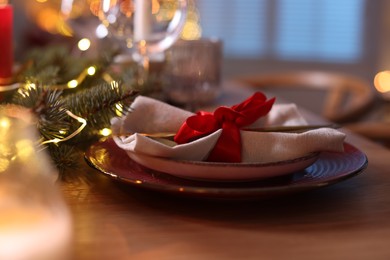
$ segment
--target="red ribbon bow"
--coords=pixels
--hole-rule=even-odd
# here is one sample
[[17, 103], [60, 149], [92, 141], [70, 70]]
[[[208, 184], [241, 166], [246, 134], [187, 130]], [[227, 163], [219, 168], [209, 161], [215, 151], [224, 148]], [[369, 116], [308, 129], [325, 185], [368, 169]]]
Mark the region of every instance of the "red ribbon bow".
[[259, 118], [266, 115], [271, 109], [274, 103], [275, 97], [267, 101], [265, 96], [262, 92], [257, 92], [246, 100], [239, 104], [233, 106], [229, 108], [223, 106], [216, 109], [213, 113], [202, 111], [197, 112], [195, 116], [188, 117], [179, 130], [174, 139], [176, 143], [181, 144], [189, 142], [210, 134], [222, 128], [222, 133], [213, 149], [209, 155], [206, 161], [221, 162], [241, 162], [241, 140], [240, 129], [253, 123]]

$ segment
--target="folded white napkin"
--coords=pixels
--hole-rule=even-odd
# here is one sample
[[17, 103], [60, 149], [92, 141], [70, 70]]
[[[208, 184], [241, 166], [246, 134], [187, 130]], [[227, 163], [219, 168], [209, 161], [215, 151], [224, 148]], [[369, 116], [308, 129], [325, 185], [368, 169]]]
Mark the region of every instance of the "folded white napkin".
[[[113, 118], [111, 121], [114, 140], [119, 147], [130, 153], [141, 153], [149, 155], [174, 159], [200, 161], [205, 160], [217, 141], [221, 133], [221, 129], [209, 135], [189, 143], [178, 145], [176, 143], [164, 140], [157, 140], [137, 134], [138, 133], [177, 132], [182, 124], [192, 113], [169, 105], [151, 98], [140, 96], [135, 99], [131, 107], [132, 111], [127, 116], [120, 118]], [[301, 133], [265, 132], [241, 131], [242, 153], [242, 162], [266, 163], [297, 158], [313, 152], [327, 151], [332, 152], [342, 152], [345, 134], [331, 128], [321, 128]], [[261, 118], [247, 128], [253, 127], [307, 125], [306, 120], [302, 117], [294, 104], [276, 104], [266, 116]], [[122, 133], [135, 133], [129, 136], [116, 136]]]

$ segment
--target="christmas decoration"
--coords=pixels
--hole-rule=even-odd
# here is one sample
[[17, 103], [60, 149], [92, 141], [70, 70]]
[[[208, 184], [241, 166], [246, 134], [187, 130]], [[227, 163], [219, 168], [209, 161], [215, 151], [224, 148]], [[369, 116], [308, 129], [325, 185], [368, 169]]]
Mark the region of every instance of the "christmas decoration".
[[41, 136], [40, 143], [43, 149], [47, 148], [53, 161], [58, 168], [64, 179], [68, 178], [67, 172], [76, 167], [83, 147], [93, 140], [109, 133], [110, 119], [115, 116], [121, 116], [129, 111], [129, 106], [138, 93], [147, 94], [154, 90], [152, 86], [158, 86], [158, 79], [152, 75], [147, 81], [140, 85], [134, 80], [135, 76], [136, 66], [130, 63], [122, 66], [113, 63], [116, 52], [112, 50], [106, 52], [98, 58], [94, 59], [72, 56], [67, 48], [62, 46], [34, 50], [28, 55], [21, 71], [16, 77], [21, 86], [9, 97], [1, 102], [3, 106], [12, 104], [25, 108], [36, 116], [36, 126]]

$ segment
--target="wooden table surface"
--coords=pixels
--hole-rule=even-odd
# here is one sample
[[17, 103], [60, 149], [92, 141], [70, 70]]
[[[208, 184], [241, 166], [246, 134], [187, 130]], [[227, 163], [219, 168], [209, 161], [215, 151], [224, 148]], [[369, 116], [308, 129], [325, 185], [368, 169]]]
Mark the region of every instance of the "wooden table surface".
[[[79, 182], [63, 183], [61, 187], [73, 217], [74, 225], [74, 255], [76, 259], [276, 259], [390, 259], [390, 151], [379, 145], [348, 132], [347, 141], [366, 153], [369, 161], [367, 169], [361, 174], [345, 181], [328, 187], [283, 197], [257, 200], [222, 201], [185, 198], [139, 189], [110, 180], [85, 164], [78, 173], [86, 179]], [[312, 121], [322, 120], [308, 113]]]

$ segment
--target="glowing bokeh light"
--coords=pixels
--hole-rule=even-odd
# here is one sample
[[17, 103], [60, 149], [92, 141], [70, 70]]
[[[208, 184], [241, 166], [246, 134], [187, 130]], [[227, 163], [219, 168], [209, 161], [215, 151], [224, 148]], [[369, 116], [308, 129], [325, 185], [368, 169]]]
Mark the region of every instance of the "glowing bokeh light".
[[92, 76], [93, 75], [96, 73], [96, 68], [93, 66], [92, 66], [88, 68], [87, 71], [88, 75]]
[[115, 15], [109, 14], [106, 19], [107, 19], [108, 23], [113, 24], [116, 22], [117, 18]]
[[76, 88], [78, 85], [78, 81], [76, 80], [72, 80], [68, 82], [67, 86], [70, 88]]
[[100, 135], [104, 136], [108, 136], [111, 135], [112, 132], [111, 129], [107, 128], [104, 128], [99, 131]]
[[390, 91], [390, 71], [382, 71], [378, 73], [377, 73], [374, 79], [374, 85], [378, 92], [379, 91], [381, 93], [385, 93]]
[[105, 26], [102, 24], [101, 24], [97, 26], [95, 33], [97, 37], [101, 39], [107, 37], [108, 33], [108, 31], [106, 27], [107, 26]]
[[10, 127], [10, 123], [11, 124], [9, 119], [4, 117], [5, 118], [1, 118], [0, 121], [0, 127], [6, 129], [8, 129]]
[[91, 41], [89, 39], [85, 38], [81, 39], [78, 43], [78, 47], [81, 51], [85, 51], [89, 49], [91, 45]]

